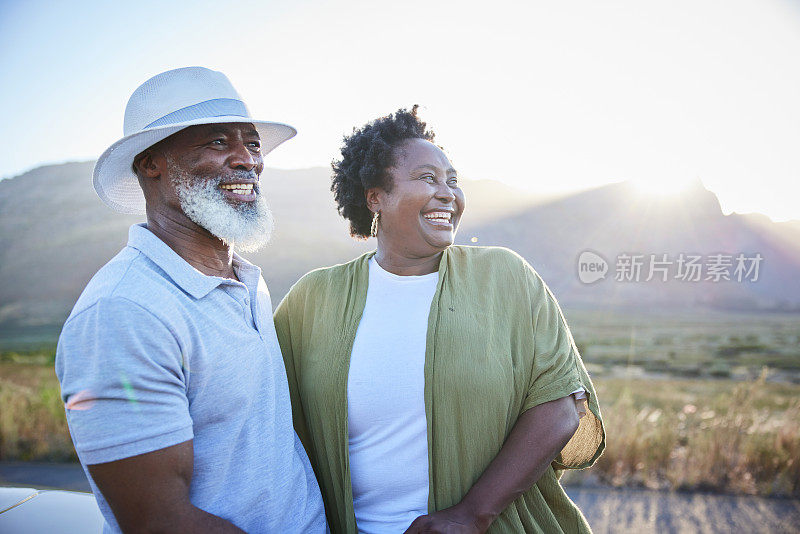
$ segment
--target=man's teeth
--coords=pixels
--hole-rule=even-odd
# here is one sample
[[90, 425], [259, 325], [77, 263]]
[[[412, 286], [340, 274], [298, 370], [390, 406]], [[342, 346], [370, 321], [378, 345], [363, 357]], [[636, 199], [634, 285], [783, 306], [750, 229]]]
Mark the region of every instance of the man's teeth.
[[452, 214], [448, 212], [435, 212], [429, 213], [424, 215], [425, 218], [433, 221], [450, 222]]
[[223, 184], [219, 186], [222, 188], [228, 190], [236, 194], [243, 195], [248, 195], [252, 193], [254, 184], [250, 183], [241, 183], [239, 184]]

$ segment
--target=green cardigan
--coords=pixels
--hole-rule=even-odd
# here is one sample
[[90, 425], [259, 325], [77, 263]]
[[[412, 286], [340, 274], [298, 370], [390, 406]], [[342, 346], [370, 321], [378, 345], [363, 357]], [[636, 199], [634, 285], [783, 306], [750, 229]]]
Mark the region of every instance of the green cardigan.
[[[429, 315], [424, 372], [429, 460], [429, 513], [458, 503], [497, 454], [520, 414], [533, 406], [567, 396], [582, 386], [588, 393], [589, 410], [576, 433], [543, 476], [531, 489], [509, 505], [488, 530], [493, 533], [552, 532], [590, 532], [586, 521], [559, 484], [556, 469], [588, 467], [594, 463], [605, 447], [605, 436], [596, 395], [559, 306], [549, 289], [529, 264], [517, 254], [502, 248], [451, 246], [443, 253], [439, 268], [439, 279]], [[348, 453], [347, 384], [350, 354], [366, 300], [368, 281], [368, 261], [374, 251], [345, 264], [312, 271], [296, 283], [275, 311], [275, 325], [285, 362], [291, 395], [295, 427], [308, 453], [322, 491], [328, 522], [333, 533], [356, 533]]]

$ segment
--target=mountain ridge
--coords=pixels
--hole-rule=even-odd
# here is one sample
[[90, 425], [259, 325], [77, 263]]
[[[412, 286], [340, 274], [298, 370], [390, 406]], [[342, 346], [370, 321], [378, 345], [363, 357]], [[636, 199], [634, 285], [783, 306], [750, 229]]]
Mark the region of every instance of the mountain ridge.
[[[539, 271], [562, 303], [572, 306], [619, 307], [660, 305], [784, 311], [800, 311], [800, 221], [775, 223], [762, 214], [723, 214], [715, 194], [699, 184], [683, 197], [657, 199], [640, 196], [629, 182], [619, 182], [559, 197], [533, 195], [490, 180], [462, 180], [468, 205], [456, 240], [457, 244], [506, 246], [520, 253]], [[117, 214], [102, 204], [91, 187], [92, 160], [43, 166], [0, 182], [0, 277], [0, 335], [19, 327], [59, 327], [90, 277], [126, 244], [128, 227], [144, 217]], [[329, 185], [329, 170], [321, 167], [294, 170], [266, 169], [261, 180], [277, 222], [272, 242], [264, 250], [246, 256], [262, 268], [275, 303], [301, 275], [313, 268], [344, 262], [374, 247], [374, 242], [351, 239], [346, 222], [337, 214]], [[679, 281], [626, 283], [614, 281], [613, 260], [625, 252], [642, 254], [717, 253], [761, 253], [764, 257], [760, 280], [755, 283], [683, 283]], [[595, 250], [609, 262], [609, 276], [591, 285], [580, 282], [577, 272], [577, 257], [583, 250]]]

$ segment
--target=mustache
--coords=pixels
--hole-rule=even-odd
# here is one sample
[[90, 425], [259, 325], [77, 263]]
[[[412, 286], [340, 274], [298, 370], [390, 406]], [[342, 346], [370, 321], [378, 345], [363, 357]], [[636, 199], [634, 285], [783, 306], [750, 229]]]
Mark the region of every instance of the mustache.
[[224, 181], [231, 182], [238, 180], [252, 182], [258, 182], [260, 178], [260, 173], [256, 172], [255, 168], [249, 171], [242, 169], [235, 169], [225, 173], [214, 173], [192, 172], [184, 169], [173, 161], [171, 157], [167, 156], [168, 169], [174, 174], [174, 180], [189, 182], [187, 181], [196, 182], [203, 181], [217, 186]]
[[255, 182], [253, 188], [255, 193], [260, 193], [260, 175], [255, 170], [247, 171], [243, 169], [238, 169], [225, 174], [216, 175], [213, 179], [214, 186], [217, 186], [222, 183], [227, 182], [229, 183], [238, 181], [249, 182]]
[[229, 182], [237, 180], [250, 181], [258, 181], [260, 175], [255, 170], [247, 171], [242, 169], [238, 169], [226, 174], [215, 175], [215, 181], [218, 183], [225, 182]]

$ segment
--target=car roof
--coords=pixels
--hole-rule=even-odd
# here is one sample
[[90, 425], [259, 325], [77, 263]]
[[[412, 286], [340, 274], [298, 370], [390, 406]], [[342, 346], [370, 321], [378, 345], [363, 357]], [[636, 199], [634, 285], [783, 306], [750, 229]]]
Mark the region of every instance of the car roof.
[[0, 532], [30, 533], [47, 532], [77, 533], [90, 532], [98, 532], [103, 529], [104, 520], [93, 495], [89, 493], [58, 490], [42, 490], [31, 488], [16, 488], [0, 487]]

